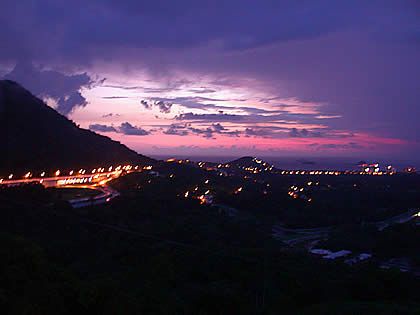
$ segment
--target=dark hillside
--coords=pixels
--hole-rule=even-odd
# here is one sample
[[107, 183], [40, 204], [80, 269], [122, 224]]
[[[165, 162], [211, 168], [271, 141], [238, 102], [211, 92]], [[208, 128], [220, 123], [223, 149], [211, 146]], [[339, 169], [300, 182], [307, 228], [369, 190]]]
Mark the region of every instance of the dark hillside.
[[91, 131], [80, 128], [71, 121], [54, 110], [17, 83], [7, 80], [0, 80], [0, 130], [1, 140], [0, 171], [32, 170], [58, 168], [95, 167], [112, 163], [122, 163], [126, 162], [137, 163], [148, 163], [153, 160], [138, 154], [122, 144], [107, 137], [99, 135]]

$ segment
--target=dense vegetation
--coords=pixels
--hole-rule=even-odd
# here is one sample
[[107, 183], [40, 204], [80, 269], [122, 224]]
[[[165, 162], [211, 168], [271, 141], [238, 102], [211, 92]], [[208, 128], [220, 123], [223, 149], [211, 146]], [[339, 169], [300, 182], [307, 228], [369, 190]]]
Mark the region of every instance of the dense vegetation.
[[[163, 163], [155, 167], [162, 175], [153, 180], [152, 185], [148, 183], [149, 177], [145, 175], [136, 175], [135, 185], [148, 188], [153, 187], [161, 189], [163, 194], [182, 195], [188, 190], [196, 195], [204, 194], [208, 189], [215, 197], [214, 201], [237, 209], [244, 215], [250, 215], [262, 221], [277, 221], [289, 227], [311, 227], [334, 226], [344, 224], [360, 224], [378, 221], [403, 213], [412, 208], [417, 208], [420, 203], [420, 176], [399, 174], [390, 176], [346, 175], [337, 176], [325, 175], [281, 175], [262, 172], [254, 175], [248, 172], [228, 169], [234, 175], [222, 173], [217, 169], [213, 171], [209, 171], [190, 165], [180, 165], [176, 163]], [[292, 187], [296, 188], [296, 198], [291, 197], [288, 193]], [[198, 186], [197, 192], [192, 191]], [[240, 192], [235, 190], [241, 188]]]
[[[386, 176], [354, 176], [350, 175], [340, 176], [285, 176], [262, 174], [240, 182], [236, 182], [236, 186], [243, 185], [242, 194], [233, 194], [228, 192], [221, 196], [223, 202], [239, 209], [257, 214], [261, 213], [265, 216], [269, 215], [291, 227], [314, 227], [377, 221], [402, 213], [411, 208], [417, 208], [420, 203], [420, 176], [406, 176], [402, 175]], [[298, 187], [297, 198], [293, 198], [288, 194], [292, 186]], [[303, 192], [298, 191], [303, 188]]]
[[381, 271], [370, 263], [351, 268], [341, 264], [327, 262], [311, 257], [299, 250], [288, 249], [272, 239], [255, 221], [239, 221], [219, 213], [217, 208], [199, 204], [197, 200], [181, 197], [173, 192], [173, 181], [190, 182], [192, 177], [155, 177], [141, 173], [123, 177], [113, 184], [122, 191], [122, 196], [109, 204], [92, 208], [72, 209], [65, 204], [56, 203], [50, 192], [39, 185], [0, 189], [0, 198], [2, 213], [0, 243], [2, 254], [0, 273], [0, 305], [4, 314], [417, 314], [420, 309], [417, 299], [419, 282], [410, 276], [390, 271]]
[[341, 226], [335, 229], [330, 233], [330, 237], [326, 240], [317, 245], [334, 250], [339, 250], [344, 248], [358, 252], [364, 252], [373, 253], [377, 259], [383, 259], [395, 257], [403, 257], [412, 262], [416, 266], [420, 266], [420, 253], [419, 249], [420, 231], [419, 227], [414, 222], [410, 222], [403, 224], [397, 224], [380, 231], [374, 227], [370, 226], [351, 225]]

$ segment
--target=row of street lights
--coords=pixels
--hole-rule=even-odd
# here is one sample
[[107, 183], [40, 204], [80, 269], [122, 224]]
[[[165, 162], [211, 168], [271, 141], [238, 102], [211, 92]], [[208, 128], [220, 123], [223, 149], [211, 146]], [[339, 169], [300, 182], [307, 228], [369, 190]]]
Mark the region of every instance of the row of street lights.
[[[140, 166], [124, 165], [125, 166], [120, 165], [116, 167], [110, 166], [107, 170], [108, 172], [124, 170], [127, 171], [133, 170], [138, 170]], [[105, 172], [105, 168], [101, 167], [100, 168], [96, 168], [91, 171], [91, 174], [100, 173], [101, 173]], [[33, 177], [33, 173], [29, 171], [23, 176], [23, 179], [29, 179]], [[62, 174], [62, 170], [56, 170], [53, 174], [53, 176], [58, 177]], [[79, 175], [84, 175], [88, 172], [84, 169], [80, 169], [78, 172]], [[14, 173], [8, 175], [8, 180], [12, 180], [17, 177], [13, 174]], [[40, 173], [40, 177], [42, 178], [46, 176], [48, 174], [44, 171]], [[75, 175], [75, 171], [71, 170], [67, 175], [71, 176]], [[3, 180], [4, 179], [0, 179], [0, 184]]]

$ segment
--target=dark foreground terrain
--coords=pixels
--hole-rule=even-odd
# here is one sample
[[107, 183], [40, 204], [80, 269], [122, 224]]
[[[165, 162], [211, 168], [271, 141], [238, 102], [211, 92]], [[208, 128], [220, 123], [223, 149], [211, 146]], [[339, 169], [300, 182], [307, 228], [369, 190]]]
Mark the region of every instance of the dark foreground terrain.
[[[146, 172], [130, 174], [113, 182], [112, 186], [121, 192], [121, 196], [107, 204], [88, 208], [72, 209], [66, 202], [58, 200], [54, 192], [37, 185], [0, 189], [1, 229], [0, 307], [3, 314], [316, 314], [420, 314], [418, 298], [420, 283], [413, 274], [391, 269], [383, 270], [373, 261], [350, 266], [341, 262], [323, 260], [310, 254], [302, 247], [290, 247], [272, 237], [268, 222], [280, 221], [290, 226], [306, 226], [306, 216], [294, 216], [285, 210], [290, 208], [307, 212], [320, 223], [334, 223], [333, 239], [326, 239], [322, 245], [340, 248], [344, 242], [353, 249], [356, 245], [347, 239], [339, 227], [343, 219], [321, 215], [325, 203], [311, 209], [300, 199], [295, 199], [287, 195], [289, 185], [305, 184], [308, 180], [301, 177], [280, 179], [269, 176], [247, 179], [225, 176], [195, 168], [164, 163], [158, 169], [158, 174]], [[398, 200], [391, 194], [385, 195], [389, 209], [374, 209], [365, 215], [355, 210], [357, 219], [348, 214], [350, 230], [355, 226], [366, 226], [365, 221], [378, 220], [402, 210], [391, 207]], [[354, 186], [344, 180], [334, 179], [334, 184], [320, 178], [325, 188], [335, 188], [337, 194], [345, 195], [344, 190]], [[201, 189], [211, 191], [215, 198], [213, 204], [201, 204], [196, 197]], [[336, 196], [331, 190], [312, 191], [313, 199], [324, 194]], [[336, 208], [343, 213], [357, 208], [355, 204]], [[408, 255], [417, 251], [412, 243], [403, 254]], [[225, 211], [226, 207], [234, 208], [240, 213], [233, 215]], [[417, 202], [415, 193], [403, 208]], [[417, 229], [406, 234], [411, 238], [417, 235]], [[371, 232], [370, 240], [378, 238], [378, 232]], [[277, 204], [278, 214], [274, 205], [284, 197], [284, 203]], [[398, 247], [407, 242], [403, 239], [397, 241]], [[410, 178], [411, 191], [417, 187]], [[366, 201], [370, 206], [372, 197], [365, 196]], [[359, 231], [356, 237], [363, 238], [363, 233]], [[192, 191], [186, 199], [185, 191]], [[238, 186], [245, 187], [238, 193]]]

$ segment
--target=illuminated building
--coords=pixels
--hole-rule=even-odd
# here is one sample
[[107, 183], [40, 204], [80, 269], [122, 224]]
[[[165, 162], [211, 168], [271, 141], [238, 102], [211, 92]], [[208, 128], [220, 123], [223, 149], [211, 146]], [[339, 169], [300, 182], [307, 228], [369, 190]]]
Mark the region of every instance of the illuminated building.
[[404, 174], [405, 173], [412, 174], [416, 173], [416, 168], [414, 167], [407, 167], [403, 169]]

